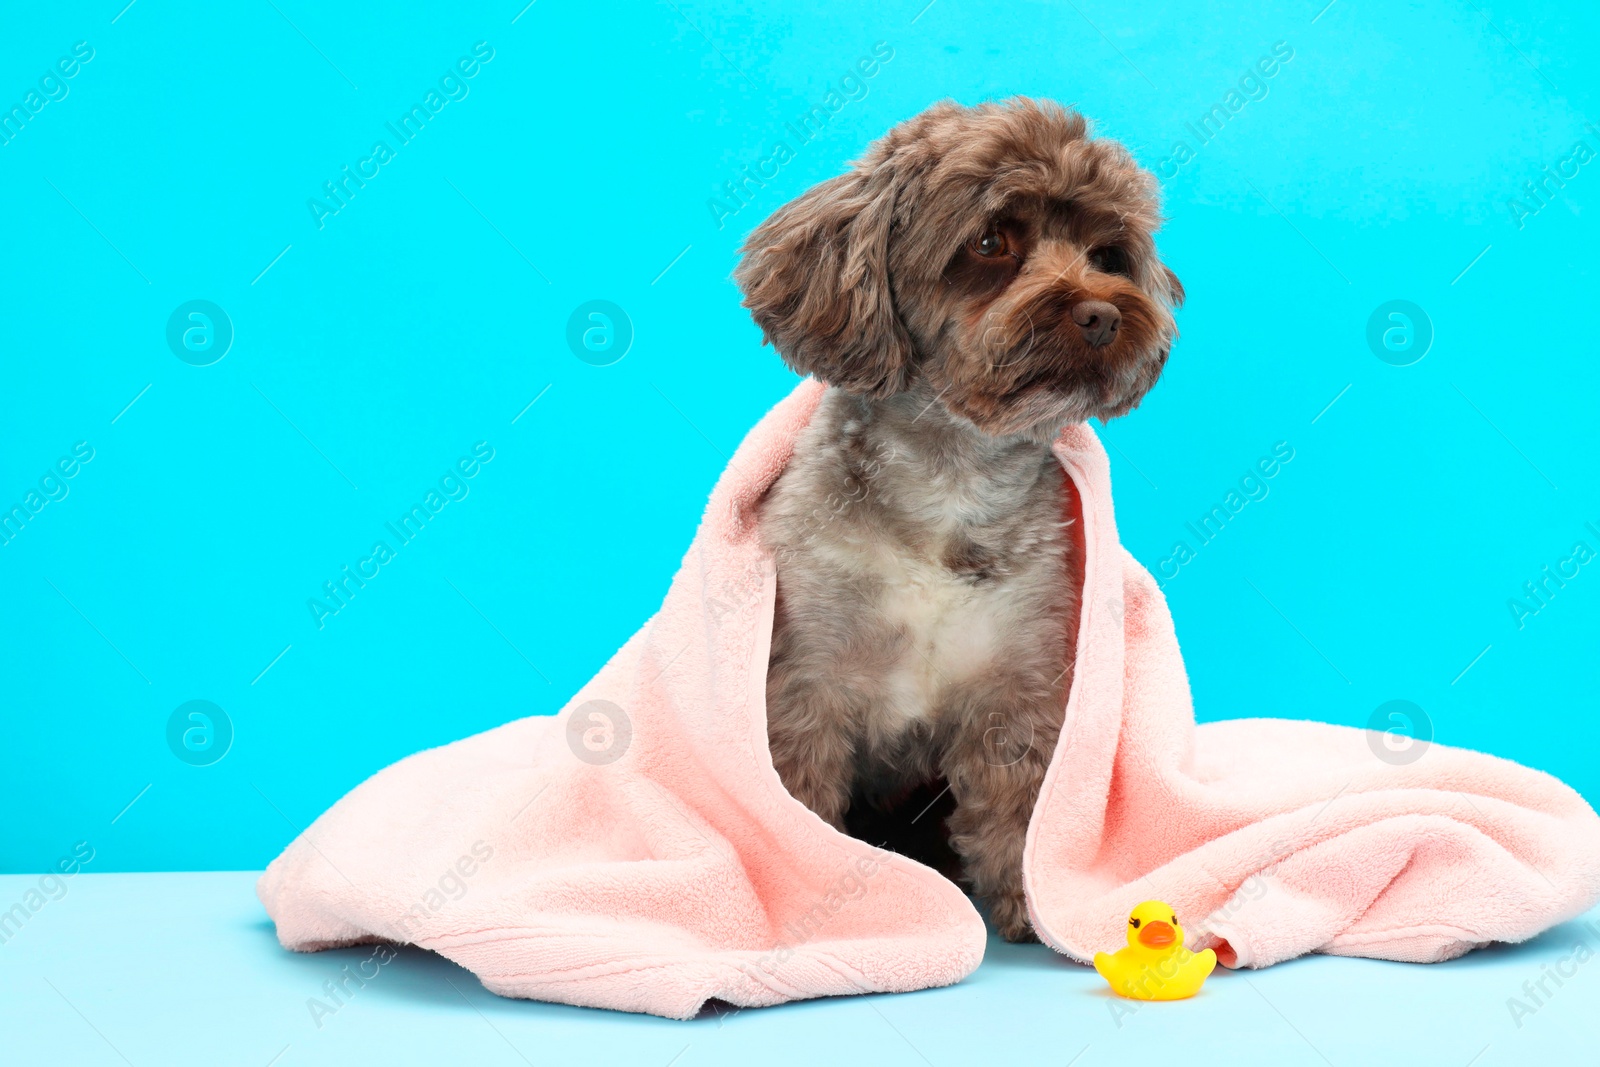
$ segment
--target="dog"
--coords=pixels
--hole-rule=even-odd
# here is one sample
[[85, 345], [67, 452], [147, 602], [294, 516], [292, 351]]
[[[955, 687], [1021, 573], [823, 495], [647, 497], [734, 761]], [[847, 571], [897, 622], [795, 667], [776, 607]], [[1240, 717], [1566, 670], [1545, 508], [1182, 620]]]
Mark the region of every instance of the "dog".
[[892, 129], [843, 175], [821, 183], [775, 212], [749, 235], [733, 276], [762, 335], [791, 368], [828, 386], [791, 460], [759, 505], [758, 527], [777, 567], [777, 599], [766, 689], [769, 746], [776, 772], [791, 795], [841, 831], [885, 811], [904, 823], [929, 795], [946, 804], [943, 832], [966, 883], [1006, 940], [1031, 940], [1021, 865], [1029, 819], [1057, 740], [1072, 680], [1082, 559], [1071, 535], [1072, 488], [1050, 447], [1066, 424], [1122, 416], [1140, 403], [1166, 364], [1184, 291], [1152, 241], [1160, 222], [1157, 183], [1119, 143], [1091, 137], [1084, 117], [1049, 101], [1018, 98], [974, 107], [943, 102]]

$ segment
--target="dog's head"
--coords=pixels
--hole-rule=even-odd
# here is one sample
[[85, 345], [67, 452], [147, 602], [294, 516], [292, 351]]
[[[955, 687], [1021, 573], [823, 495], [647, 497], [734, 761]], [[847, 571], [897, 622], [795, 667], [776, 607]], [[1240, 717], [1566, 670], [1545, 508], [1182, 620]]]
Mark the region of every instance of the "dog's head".
[[1152, 235], [1160, 223], [1155, 180], [1116, 142], [1090, 139], [1083, 117], [1050, 102], [1018, 99], [970, 108], [944, 102], [893, 129], [845, 174], [820, 184], [776, 212], [748, 237], [735, 275], [757, 324], [790, 366], [847, 391], [883, 398], [925, 379], [947, 409], [992, 436], [1048, 431], [1070, 422], [1117, 417], [1135, 407], [1158, 378], [1176, 333], [1171, 311], [1182, 300], [1182, 286], [1158, 258]]

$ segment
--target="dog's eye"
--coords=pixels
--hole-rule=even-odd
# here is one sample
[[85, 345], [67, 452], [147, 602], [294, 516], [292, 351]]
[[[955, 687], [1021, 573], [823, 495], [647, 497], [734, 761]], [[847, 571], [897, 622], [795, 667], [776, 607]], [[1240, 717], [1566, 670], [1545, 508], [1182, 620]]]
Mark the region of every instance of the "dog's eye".
[[1136, 929], [1140, 927], [1141, 923], [1141, 920], [1135, 917], [1136, 918], [1130, 918], [1130, 925]]
[[1108, 246], [1092, 250], [1088, 258], [1091, 265], [1097, 270], [1103, 273], [1121, 275], [1128, 275], [1128, 256], [1124, 250], [1115, 246]]
[[1011, 246], [1005, 235], [998, 230], [991, 229], [972, 241], [968, 245], [974, 253], [985, 258], [992, 258], [1011, 252]]

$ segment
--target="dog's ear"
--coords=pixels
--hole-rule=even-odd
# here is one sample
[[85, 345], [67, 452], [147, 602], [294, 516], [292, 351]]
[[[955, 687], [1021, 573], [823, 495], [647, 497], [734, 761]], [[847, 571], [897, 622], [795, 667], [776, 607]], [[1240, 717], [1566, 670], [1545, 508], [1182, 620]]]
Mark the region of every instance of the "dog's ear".
[[735, 278], [764, 337], [797, 373], [810, 374], [845, 391], [882, 398], [906, 388], [912, 363], [912, 341], [894, 309], [889, 277], [889, 249], [897, 186], [892, 165], [880, 164], [825, 181], [777, 211], [747, 237]]

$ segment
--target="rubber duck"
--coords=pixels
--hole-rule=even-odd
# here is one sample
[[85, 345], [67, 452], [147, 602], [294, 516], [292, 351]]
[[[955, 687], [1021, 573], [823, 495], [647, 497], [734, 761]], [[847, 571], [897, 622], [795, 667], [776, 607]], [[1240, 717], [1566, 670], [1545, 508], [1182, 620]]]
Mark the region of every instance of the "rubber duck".
[[1173, 909], [1164, 902], [1151, 900], [1138, 904], [1130, 914], [1127, 929], [1127, 947], [1110, 954], [1097, 952], [1093, 962], [1097, 971], [1119, 996], [1143, 1000], [1176, 1000], [1190, 997], [1197, 993], [1216, 965], [1216, 955], [1210, 948], [1194, 954], [1184, 947], [1184, 934]]

